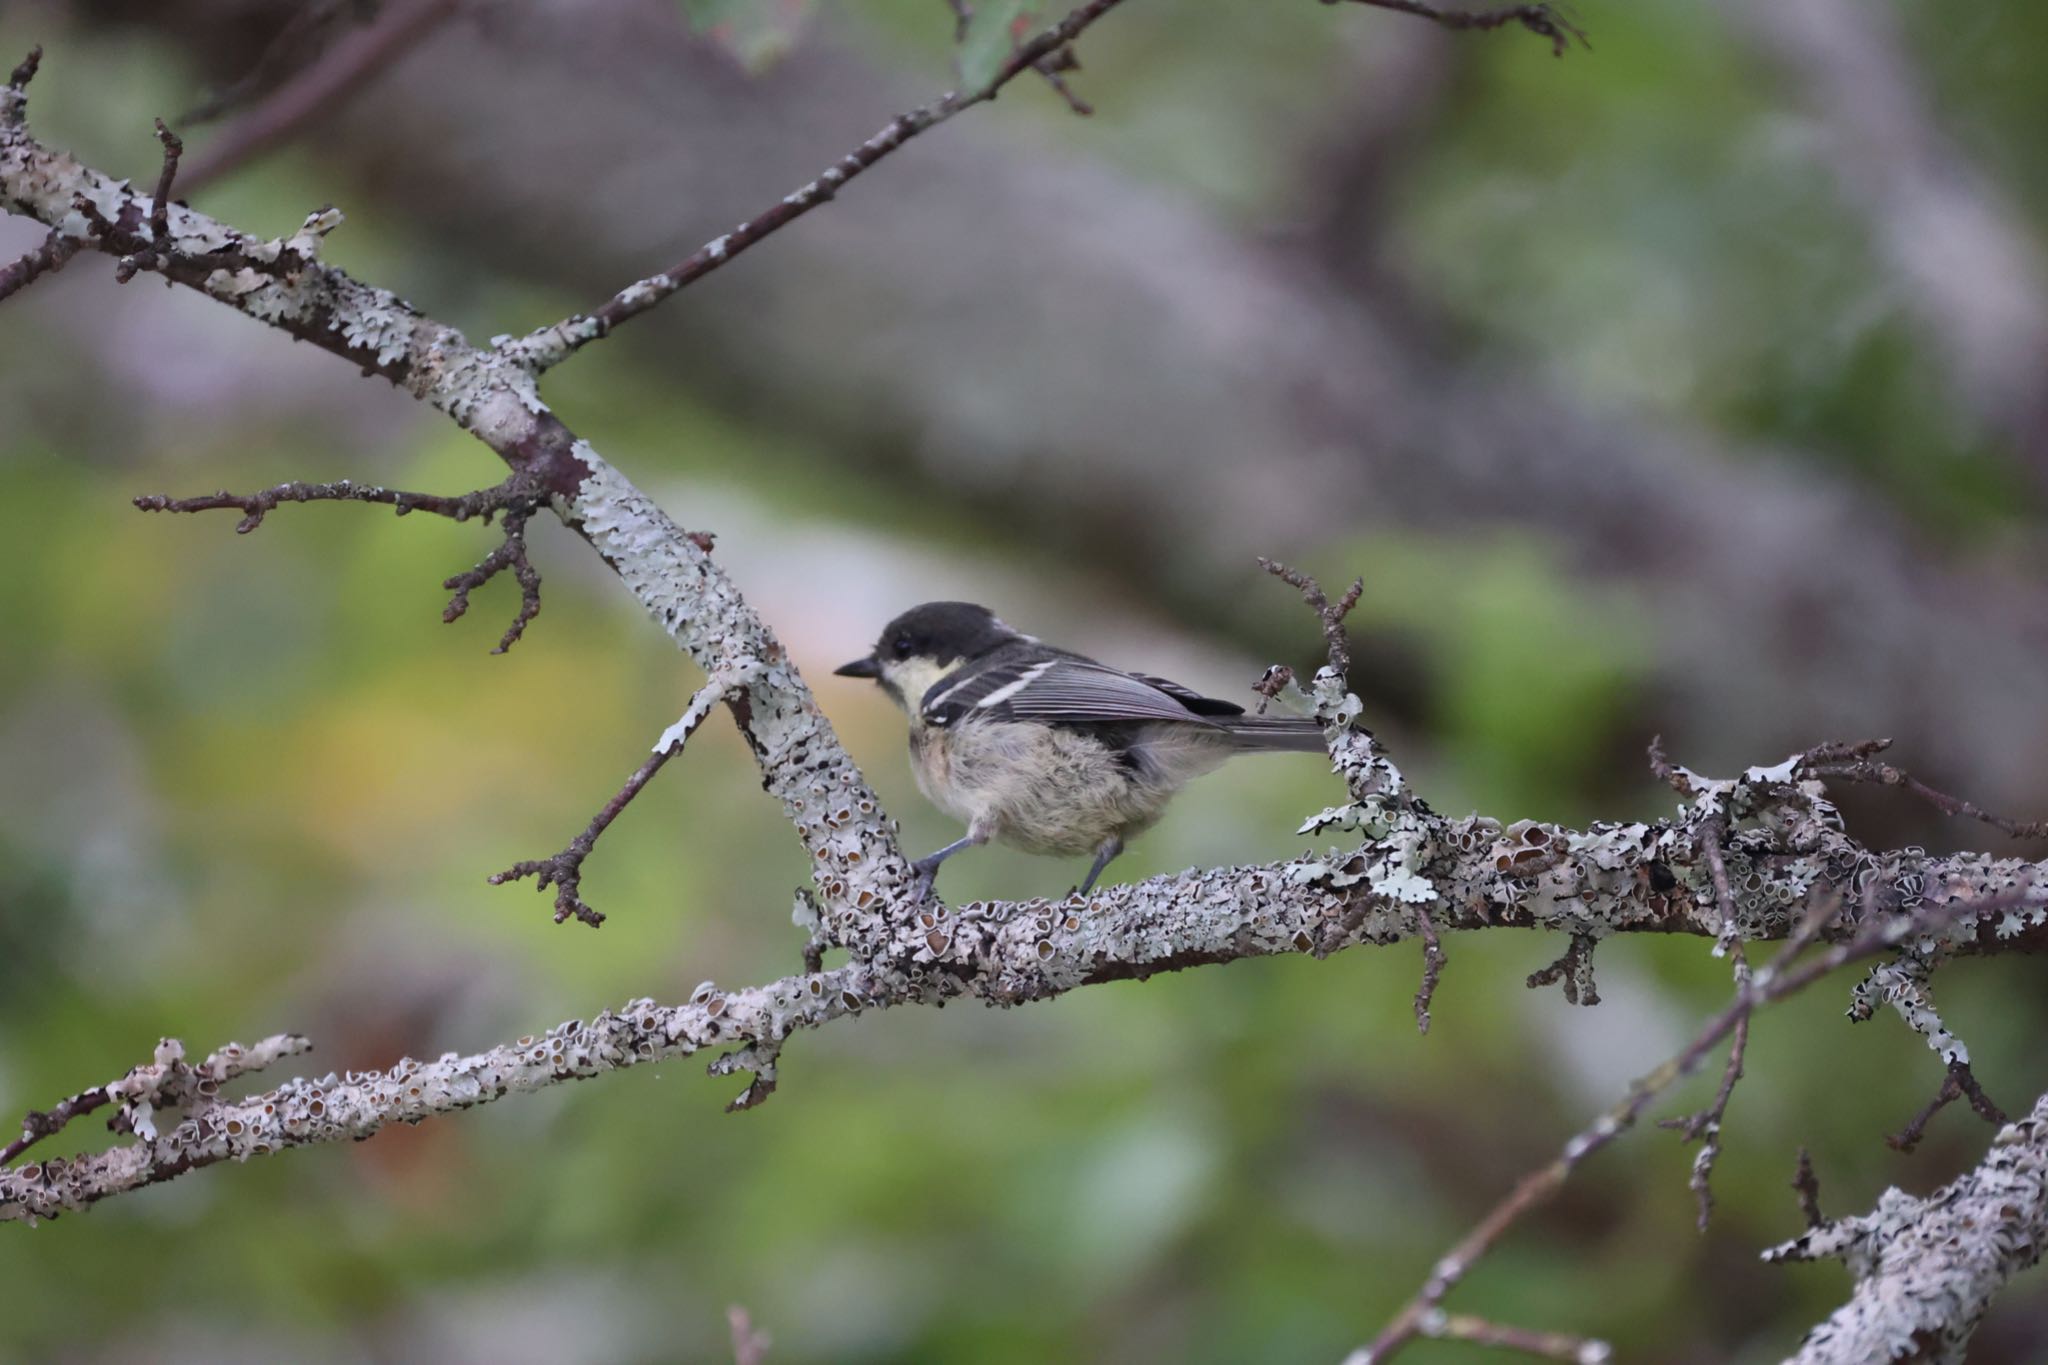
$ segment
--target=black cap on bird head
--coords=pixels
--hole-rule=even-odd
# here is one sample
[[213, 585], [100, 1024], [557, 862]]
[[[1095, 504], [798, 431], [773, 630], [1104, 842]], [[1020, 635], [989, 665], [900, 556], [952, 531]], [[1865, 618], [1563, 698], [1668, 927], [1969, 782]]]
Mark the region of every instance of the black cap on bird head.
[[835, 669], [837, 676], [877, 679], [888, 661], [922, 657], [944, 664], [979, 656], [1019, 636], [985, 607], [968, 602], [944, 601], [923, 604], [902, 613], [888, 624], [871, 654]]

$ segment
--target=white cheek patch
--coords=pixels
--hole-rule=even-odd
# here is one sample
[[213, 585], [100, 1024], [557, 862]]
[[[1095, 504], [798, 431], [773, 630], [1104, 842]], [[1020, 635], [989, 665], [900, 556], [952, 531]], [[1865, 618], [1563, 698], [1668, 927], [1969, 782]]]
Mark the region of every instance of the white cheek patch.
[[882, 667], [885, 679], [895, 690], [905, 710], [915, 717], [919, 716], [920, 701], [932, 687], [952, 671], [925, 658], [885, 662]]

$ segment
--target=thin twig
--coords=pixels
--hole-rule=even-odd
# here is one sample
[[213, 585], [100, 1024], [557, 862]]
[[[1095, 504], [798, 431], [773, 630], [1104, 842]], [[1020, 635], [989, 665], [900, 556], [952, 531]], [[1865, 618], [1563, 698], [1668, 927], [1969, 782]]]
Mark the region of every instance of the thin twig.
[[172, 249], [168, 221], [171, 190], [183, 151], [183, 143], [160, 118], [154, 121], [155, 132], [162, 148], [161, 166], [148, 217], [150, 232], [148, 243], [142, 250], [120, 258], [115, 271], [116, 282], [126, 283], [140, 271], [153, 268], [166, 261]]
[[1436, 1264], [1426, 1282], [1365, 1351], [1354, 1353], [1347, 1365], [1383, 1365], [1398, 1348], [1426, 1333], [1426, 1325], [1440, 1313], [1443, 1300], [1518, 1219], [1559, 1190], [1580, 1163], [1628, 1129], [1655, 1098], [1692, 1071], [1718, 1043], [1744, 1025], [1754, 1009], [1787, 997], [1848, 963], [1880, 953], [1914, 936], [1936, 933], [1962, 915], [1982, 912], [2026, 895], [2026, 887], [2001, 896], [1929, 907], [1903, 919], [1867, 915], [1854, 936], [1801, 963], [1796, 962], [1840, 910], [1838, 897], [1817, 896], [1773, 960], [1740, 986], [1733, 1001], [1704, 1024], [1682, 1051], [1633, 1084], [1628, 1094], [1568, 1141], [1558, 1157], [1525, 1177]]
[[42, 244], [0, 269], [0, 300], [4, 300], [41, 276], [60, 270], [84, 246], [80, 240], [66, 235], [61, 230], [51, 229]]
[[[1585, 33], [1550, 3], [1521, 4], [1490, 10], [1467, 10], [1441, 7], [1418, 0], [1350, 0], [1356, 3], [1424, 18], [1446, 29], [1488, 31], [1515, 24], [1551, 41], [1554, 56], [1563, 57], [1573, 38], [1589, 51], [1591, 45]], [[1335, 4], [1340, 0], [1321, 0], [1326, 4]]]
[[2008, 1115], [1991, 1100], [1975, 1077], [1969, 1062], [1951, 1059], [1942, 1082], [1933, 1098], [1898, 1132], [1887, 1136], [1886, 1143], [1899, 1152], [1911, 1154], [1924, 1136], [1927, 1125], [1938, 1112], [1957, 1099], [1967, 1099], [1970, 1108], [1988, 1123], [2001, 1128], [2010, 1121]]
[[968, 0], [948, 0], [949, 7], [954, 17], [954, 41], [956, 45], [965, 41], [970, 29], [974, 12]]
[[47, 1111], [29, 1111], [24, 1117], [21, 1136], [0, 1149], [0, 1166], [7, 1165], [36, 1142], [58, 1132], [73, 1119], [103, 1107], [110, 1099], [106, 1085], [101, 1085], [66, 1098]]
[[1077, 116], [1088, 117], [1093, 116], [1094, 108], [1071, 88], [1065, 78], [1065, 73], [1080, 70], [1082, 65], [1073, 47], [1069, 44], [1042, 58], [1034, 64], [1037, 71]]
[[1525, 984], [1530, 989], [1538, 989], [1553, 984], [1559, 984], [1568, 1003], [1575, 1005], [1596, 1006], [1600, 1000], [1595, 981], [1593, 962], [1596, 941], [1590, 934], [1574, 933], [1565, 951], [1552, 963], [1528, 976]]
[[1904, 789], [1948, 816], [1974, 819], [1991, 826], [2017, 839], [2048, 839], [2048, 820], [2019, 821], [1988, 811], [1965, 799], [1939, 791], [1895, 766], [1874, 760], [1873, 756], [1892, 745], [1889, 738], [1854, 743], [1817, 746], [1802, 759], [1802, 766], [1809, 775], [1820, 778], [1837, 778], [1851, 782], [1876, 784]]
[[918, 135], [976, 105], [991, 100], [1015, 77], [1064, 49], [1087, 28], [1118, 5], [1122, 0], [1087, 0], [1056, 23], [1020, 45], [987, 82], [973, 91], [955, 91], [896, 117], [813, 180], [780, 199], [775, 205], [707, 243], [667, 270], [631, 284], [589, 314], [579, 314], [537, 330], [505, 347], [535, 374], [545, 370], [629, 320], [649, 310], [811, 210], [833, 199], [846, 184]]
[[309, 46], [311, 35], [345, 11], [357, 12], [359, 24], [375, 19], [374, 8], [357, 0], [304, 0], [279, 29], [247, 72], [180, 116], [178, 123], [189, 128], [210, 121], [248, 102], [253, 97], [301, 70], [317, 53], [308, 52], [299, 60], [299, 50]]
[[1341, 675], [1348, 677], [1351, 665], [1350, 648], [1345, 619], [1361, 598], [1364, 586], [1362, 577], [1356, 579], [1339, 600], [1333, 605], [1315, 578], [1277, 561], [1261, 557], [1257, 561], [1264, 570], [1299, 590], [1321, 621], [1327, 646], [1329, 663]]
[[1663, 747], [1661, 733], [1652, 737], [1647, 747], [1647, 758], [1653, 774], [1661, 781], [1672, 787], [1680, 796], [1689, 797], [1694, 794], [1695, 788], [1690, 775], [1670, 761]]
[[538, 503], [525, 497], [504, 507], [502, 523], [503, 540], [474, 567], [445, 579], [442, 587], [454, 593], [443, 612], [443, 624], [454, 622], [467, 612], [470, 593], [506, 570], [511, 570], [521, 590], [521, 605], [492, 654], [504, 654], [523, 636], [524, 629], [541, 611], [540, 574], [531, 563], [526, 551], [525, 528]]
[[[1745, 1010], [1737, 1017], [1721, 1081], [1711, 1104], [1691, 1115], [1660, 1120], [1659, 1126], [1679, 1130], [1682, 1142], [1702, 1141], [1700, 1151], [1696, 1154], [1689, 1184], [1696, 1197], [1698, 1230], [1706, 1232], [1715, 1204], [1711, 1186], [1712, 1173], [1721, 1153], [1721, 1135], [1727, 1108], [1737, 1083], [1742, 1079], [1752, 1011]], [[1750, 974], [1740, 942], [1735, 946], [1738, 999], [1747, 997]]]
[[1819, 1183], [1812, 1162], [1809, 1150], [1801, 1145], [1798, 1154], [1794, 1178], [1790, 1183], [1796, 1194], [1800, 1211], [1808, 1229], [1819, 1227], [1824, 1221], [1819, 1201], [1820, 1197]]
[[344, 480], [328, 483], [289, 482], [248, 494], [221, 492], [184, 498], [150, 495], [133, 499], [134, 506], [143, 511], [187, 513], [233, 508], [245, 513], [234, 529], [242, 535], [259, 528], [267, 514], [282, 504], [327, 501], [353, 501], [393, 506], [398, 516], [421, 510], [459, 522], [502, 515], [502, 542], [472, 568], [444, 579], [443, 588], [453, 593], [443, 612], [443, 623], [452, 623], [467, 612], [470, 594], [502, 572], [512, 572], [521, 589], [521, 606], [492, 653], [503, 654], [518, 640], [541, 608], [541, 576], [527, 556], [524, 527], [542, 502], [525, 479], [516, 473], [501, 484], [460, 495], [425, 494]]
[[42, 45], [38, 44], [31, 48], [27, 55], [12, 71], [8, 81], [8, 88], [18, 93], [24, 91], [37, 73], [43, 53]]
[[1702, 828], [1700, 841], [1714, 890], [1720, 915], [1720, 927], [1714, 950], [1716, 956], [1722, 956], [1739, 948], [1739, 928], [1738, 909], [1729, 878], [1723, 844], [1728, 831], [1728, 819], [1724, 815], [1705, 822]]
[[1419, 1033], [1426, 1035], [1430, 1029], [1433, 997], [1447, 962], [1447, 955], [1441, 945], [1441, 938], [1424, 904], [1418, 903], [1416, 909], [1418, 930], [1423, 944], [1423, 969], [1421, 982], [1414, 1000], [1414, 1011]]
[[335, 109], [457, 11], [460, 0], [397, 0], [372, 24], [345, 35], [238, 121], [226, 128], [187, 173], [187, 188], [194, 191], [219, 179], [288, 140]]
[[34, 1143], [61, 1131], [70, 1121], [114, 1103], [120, 1106], [107, 1125], [111, 1132], [145, 1132], [151, 1127], [145, 1116], [159, 1109], [182, 1107], [202, 1109], [216, 1102], [221, 1083], [259, 1070], [284, 1057], [309, 1051], [312, 1044], [300, 1035], [279, 1034], [247, 1047], [233, 1042], [213, 1052], [195, 1066], [185, 1063], [183, 1047], [176, 1039], [160, 1039], [153, 1061], [130, 1069], [123, 1077], [66, 1098], [47, 1111], [30, 1111], [23, 1119], [21, 1136], [0, 1149], [0, 1169], [5, 1167]]
[[537, 878], [536, 890], [556, 887], [554, 921], [559, 924], [572, 917], [594, 928], [602, 925], [606, 916], [580, 899], [581, 867], [600, 837], [671, 757], [678, 753], [717, 703], [733, 693], [738, 683], [714, 679], [697, 692], [679, 720], [664, 733], [649, 756], [593, 818], [587, 827], [562, 851], [543, 859], [521, 861], [487, 879], [494, 886], [530, 877]]
[[268, 513], [284, 503], [305, 503], [321, 501], [355, 501], [393, 506], [399, 516], [420, 510], [462, 523], [478, 516], [488, 520], [492, 514], [507, 507], [520, 489], [513, 480], [461, 495], [434, 495], [342, 480], [328, 483], [289, 482], [248, 494], [220, 493], [181, 498], [153, 494], [132, 499], [135, 506], [143, 511], [185, 513], [234, 508], [245, 514], [235, 529], [241, 535], [257, 530]]

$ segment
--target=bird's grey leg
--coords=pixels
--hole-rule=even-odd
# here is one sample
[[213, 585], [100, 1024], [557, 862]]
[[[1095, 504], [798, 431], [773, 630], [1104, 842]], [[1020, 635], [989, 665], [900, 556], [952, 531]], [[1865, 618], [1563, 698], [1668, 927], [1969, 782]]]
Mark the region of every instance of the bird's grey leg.
[[1084, 881], [1077, 889], [1077, 894], [1086, 896], [1108, 864], [1124, 850], [1123, 839], [1117, 835], [1112, 835], [1099, 846], [1094, 861]]
[[971, 827], [968, 833], [961, 838], [914, 862], [912, 866], [921, 895], [930, 893], [938, 868], [943, 861], [957, 852], [986, 843], [990, 837], [990, 831], [977, 825]]

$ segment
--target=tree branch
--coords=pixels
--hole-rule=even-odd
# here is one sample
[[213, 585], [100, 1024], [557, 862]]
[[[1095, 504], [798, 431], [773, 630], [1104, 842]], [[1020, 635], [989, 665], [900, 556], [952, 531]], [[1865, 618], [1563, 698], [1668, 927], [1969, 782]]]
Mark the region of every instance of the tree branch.
[[184, 513], [231, 508], [245, 513], [235, 529], [239, 535], [257, 530], [267, 514], [284, 502], [349, 501], [391, 505], [400, 517], [415, 511], [426, 511], [461, 523], [480, 516], [486, 523], [502, 512], [503, 541], [472, 569], [447, 577], [442, 586], [454, 594], [443, 611], [443, 623], [452, 623], [467, 612], [470, 594], [499, 574], [510, 570], [521, 587], [521, 606], [493, 653], [505, 654], [540, 610], [540, 575], [526, 556], [525, 525], [541, 500], [525, 476], [516, 473], [498, 486], [454, 496], [417, 493], [345, 481], [320, 484], [293, 481], [250, 494], [219, 493], [180, 498], [149, 494], [132, 500], [139, 510]]
[[[1420, 17], [1449, 30], [1489, 31], [1513, 24], [1549, 40], [1555, 57], [1564, 57], [1573, 38], [1590, 51], [1590, 43], [1584, 32], [1550, 3], [1520, 4], [1489, 10], [1471, 10], [1444, 7], [1417, 0], [1349, 0], [1356, 3]], [[1326, 4], [1337, 4], [1340, 0], [1321, 0]]]
[[493, 886], [535, 876], [537, 890], [557, 886], [555, 922], [559, 924], [572, 917], [595, 928], [606, 918], [580, 899], [581, 868], [600, 836], [670, 758], [677, 754], [714, 707], [733, 692], [738, 683], [724, 678], [706, 684], [694, 697], [679, 720], [663, 734], [650, 755], [580, 834], [562, 851], [544, 859], [522, 861], [488, 879]]
[[1871, 1213], [1818, 1224], [1801, 1236], [1763, 1253], [1764, 1261], [1781, 1263], [1831, 1258], [1845, 1261], [1857, 1281], [1851, 1300], [1808, 1334], [1789, 1365], [1818, 1365], [1906, 1359], [1961, 1363], [1968, 1340], [1997, 1293], [2014, 1274], [2035, 1264], [2048, 1244], [2048, 1095], [2043, 1095], [2024, 1119], [2000, 1129], [1983, 1161], [1974, 1170], [1922, 1199], [1887, 1188]]
[[4, 300], [43, 275], [58, 272], [77, 252], [82, 244], [54, 229], [46, 237], [43, 243], [0, 269], [0, 300]]
[[[1444, 1335], [1442, 1301], [1523, 1215], [1555, 1194], [1584, 1160], [1634, 1125], [1646, 1108], [1675, 1083], [1692, 1072], [1721, 1040], [1746, 1029], [1753, 1010], [1794, 994], [1845, 965], [1930, 936], [1944, 935], [1957, 922], [2025, 900], [2029, 891], [1996, 895], [1974, 905], [1925, 906], [1909, 916], [1867, 914], [1851, 936], [1805, 961], [1800, 960], [1810, 946], [1826, 937], [1839, 917], [1839, 904], [1829, 892], [1817, 895], [1787, 937], [1785, 946], [1764, 968], [1739, 981], [1734, 1001], [1707, 1022], [1679, 1053], [1633, 1084], [1628, 1094], [1568, 1141], [1557, 1158], [1523, 1178], [1433, 1269], [1428, 1281], [1369, 1346], [1352, 1355], [1345, 1365], [1381, 1365], [1418, 1337]], [[1602, 1362], [1612, 1356], [1605, 1343], [1587, 1342], [1577, 1360]], [[1876, 1354], [1841, 1360], [1890, 1359]], [[1488, 1344], [1513, 1344], [1496, 1336]]]
[[[795, 1031], [864, 1009], [972, 998], [1002, 1006], [1049, 998], [1081, 986], [1290, 951], [1318, 955], [1420, 936], [1438, 955], [1441, 933], [1520, 926], [1569, 935], [1572, 946], [1553, 973], [1591, 1004], [1591, 952], [1601, 937], [1624, 932], [1691, 933], [1726, 945], [1785, 938], [1787, 949], [1752, 976], [1738, 970], [1736, 998], [1690, 1044], [1513, 1191], [1440, 1266], [1368, 1358], [1427, 1334], [1596, 1359], [1600, 1344], [1442, 1312], [1441, 1300], [1508, 1228], [1729, 1035], [1743, 1035], [1750, 1013], [1853, 959], [1890, 954], [1856, 995], [1861, 1010], [1889, 1003], [1953, 1065], [1968, 1058], [1926, 998], [1926, 976], [1946, 957], [2048, 947], [2048, 866], [1975, 854], [1873, 853], [1849, 837], [1822, 784], [1843, 762], [1835, 745], [1717, 781], [1659, 761], [1686, 801], [1670, 819], [1569, 828], [1535, 822], [1441, 817], [1415, 796], [1359, 717], [1342, 622], [1360, 588], [1332, 606], [1311, 579], [1274, 566], [1319, 611], [1330, 654], [1308, 693], [1351, 801], [1310, 818], [1300, 832], [1352, 831], [1341, 847], [1266, 866], [1195, 870], [1101, 892], [1087, 902], [948, 905], [915, 897], [889, 822], [770, 631], [711, 560], [708, 538], [684, 532], [552, 414], [536, 393], [534, 354], [471, 347], [459, 332], [317, 260], [320, 242], [340, 215], [318, 212], [292, 237], [264, 242], [168, 200], [176, 153], [166, 129], [165, 172], [148, 198], [35, 142], [20, 124], [33, 58], [0, 93], [0, 206], [36, 217], [57, 233], [196, 290], [384, 377], [436, 407], [499, 453], [532, 502], [519, 505], [520, 523], [543, 500], [595, 548], [656, 620], [718, 682], [657, 747], [664, 758], [723, 696], [815, 864], [824, 942], [849, 949], [851, 964], [728, 993], [707, 984], [678, 1006], [641, 1000], [470, 1056], [286, 1082], [256, 1098], [223, 1100], [217, 1086], [242, 1068], [227, 1048], [197, 1069], [166, 1039], [153, 1062], [28, 1119], [4, 1161], [78, 1116], [110, 1105], [139, 1140], [95, 1155], [0, 1168], [0, 1220], [45, 1218], [226, 1160], [339, 1140], [646, 1061], [724, 1047], [713, 1074], [753, 1073], [733, 1108], [748, 1108], [775, 1091], [780, 1050]], [[582, 855], [657, 765], [652, 761], [549, 869], [580, 875]], [[281, 499], [220, 495], [209, 505], [241, 507], [250, 526]], [[511, 567], [525, 580], [523, 551], [501, 550], [472, 574]], [[1713, 1111], [1716, 1117], [1741, 1070], [1737, 1043]], [[266, 1060], [304, 1045], [283, 1034], [258, 1048]], [[1942, 1331], [1966, 1336], [1975, 1316], [1941, 1319]], [[1106, 12], [1116, 0], [1094, 0], [1062, 23]], [[1433, 973], [1427, 968], [1417, 1013], [1425, 1019]], [[408, 510], [399, 498], [345, 496]], [[183, 1111], [163, 1132], [157, 1110]]]
[[1943, 793], [1896, 767], [1873, 758], [1893, 743], [1887, 738], [1852, 744], [1824, 745], [1814, 751], [1813, 773], [1817, 777], [1876, 784], [1904, 789], [1947, 816], [1974, 819], [2018, 839], [2048, 839], [2048, 820], [2019, 821], [1990, 812], [1966, 800]]
[[[458, 330], [423, 315], [390, 292], [365, 285], [317, 259], [321, 241], [342, 219], [331, 209], [315, 214], [290, 238], [262, 241], [177, 203], [162, 204], [35, 141], [21, 125], [32, 62], [0, 94], [0, 208], [33, 217], [104, 254], [137, 257], [142, 266], [385, 378], [444, 413], [499, 454], [513, 471], [513, 480], [595, 547], [657, 623], [712, 676], [747, 676], [752, 680], [730, 706], [763, 771], [765, 788], [779, 800], [812, 858], [828, 942], [844, 946], [886, 939], [882, 911], [911, 876], [880, 803], [848, 757], [773, 634], [710, 557], [710, 537], [685, 532], [555, 416], [538, 394], [532, 373], [496, 353], [471, 346]], [[519, 565], [510, 546], [450, 585], [459, 594], [471, 575]], [[160, 215], [167, 233], [155, 238], [148, 224]], [[532, 584], [522, 576], [529, 593], [521, 617], [531, 616]]]
[[[256, 1099], [212, 1105], [156, 1139], [58, 1165], [0, 1171], [0, 1219], [50, 1216], [225, 1160], [370, 1135], [389, 1123], [458, 1110], [552, 1084], [716, 1046], [738, 1048], [713, 1064], [718, 1075], [753, 1070], [756, 1078], [734, 1105], [747, 1108], [772, 1093], [779, 1050], [794, 1032], [863, 1009], [971, 998], [996, 1006], [1048, 999], [1085, 986], [1259, 956], [1330, 953], [1419, 937], [1422, 901], [1438, 933], [1599, 923], [1603, 932], [1720, 934], [1719, 907], [1679, 889], [1708, 880], [1703, 865], [1674, 866], [1683, 882], [1664, 893], [1622, 865], [1593, 897], [1555, 895], [1619, 848], [1661, 861], [1698, 839], [1684, 818], [1564, 833], [1572, 852], [1543, 876], [1548, 888], [1504, 902], [1496, 847], [1465, 837], [1493, 823], [1480, 817], [1441, 823], [1442, 857], [1406, 872], [1385, 840], [1369, 840], [1354, 851], [1260, 866], [1199, 869], [1097, 891], [1082, 914], [1078, 903], [871, 904], [886, 931], [851, 965], [726, 993], [706, 985], [681, 1006], [641, 1001], [482, 1053], [332, 1079], [300, 1078]], [[1647, 1091], [1632, 1092], [1619, 1117], [1629, 1119], [1729, 1033], [1750, 1003], [1782, 997], [1856, 957], [1935, 942], [1958, 954], [2048, 946], [2048, 868], [1970, 855], [1928, 860], [1896, 876], [1927, 875], [1938, 890], [1909, 915], [1898, 915], [1895, 883], [1871, 883], [1861, 911], [1841, 908], [1838, 880], [1787, 854], [1781, 886], [1808, 874], [1820, 912], [1796, 916], [1772, 897], [1739, 910], [1744, 939], [1789, 938], [1795, 951], [1815, 937], [1837, 945], [1794, 971], [1773, 963]], [[1550, 1192], [1591, 1149], [1568, 1148], [1564, 1166], [1531, 1178], [1475, 1250]], [[1595, 1127], [1593, 1148], [1612, 1137]]]
[[[625, 322], [642, 314], [818, 206], [833, 199], [845, 185], [916, 136], [978, 104], [994, 99], [1003, 87], [1024, 71], [1040, 68], [1122, 0], [1086, 0], [1058, 22], [1019, 46], [987, 82], [972, 91], [954, 91], [898, 116], [811, 181], [788, 194], [776, 204], [707, 243], [665, 271], [631, 283], [590, 314], [575, 314], [501, 347], [501, 351], [538, 375]], [[1055, 67], [1045, 69], [1049, 79], [1073, 103]]]
[[[340, 37], [331, 47], [293, 75], [242, 118], [227, 127], [186, 175], [192, 191], [209, 185], [292, 138], [345, 101], [458, 11], [460, 0], [399, 0], [373, 21]], [[196, 112], [209, 117], [241, 98], [247, 91], [239, 85]], [[260, 59], [250, 78], [259, 78], [275, 64], [275, 48]], [[296, 16], [277, 37], [280, 46], [295, 41]]]

